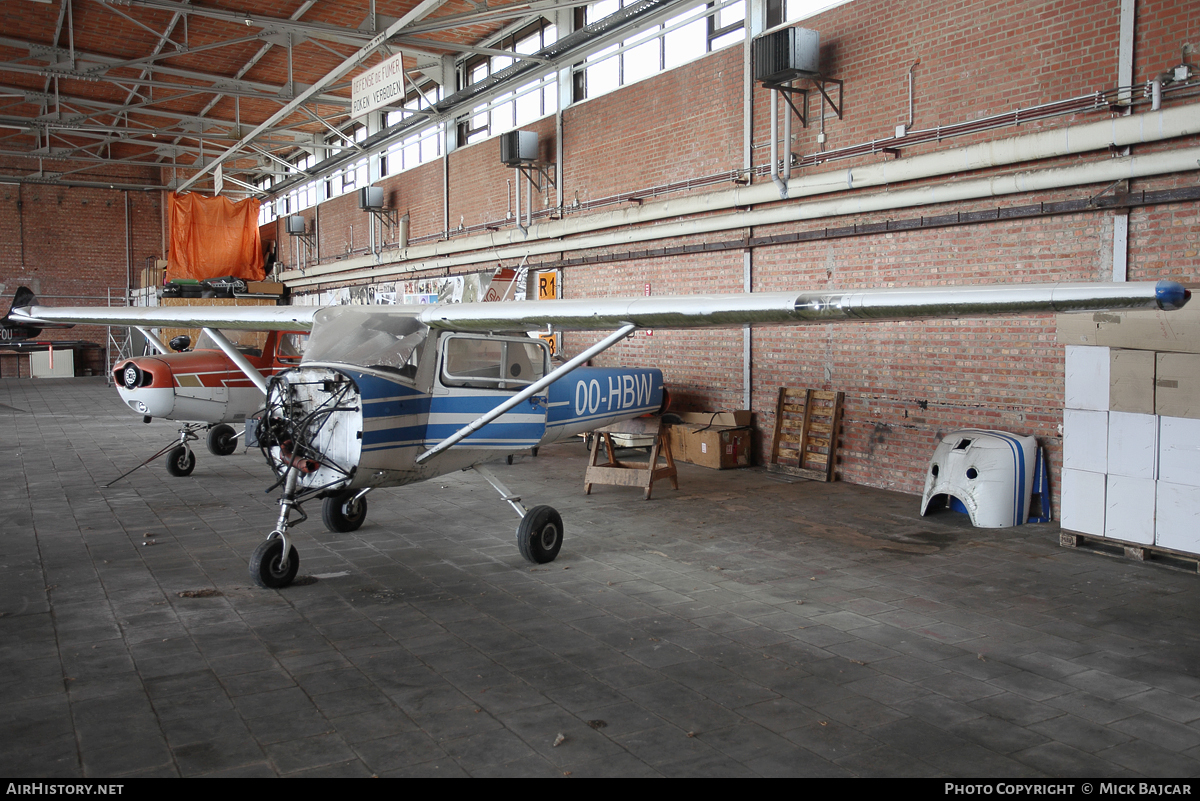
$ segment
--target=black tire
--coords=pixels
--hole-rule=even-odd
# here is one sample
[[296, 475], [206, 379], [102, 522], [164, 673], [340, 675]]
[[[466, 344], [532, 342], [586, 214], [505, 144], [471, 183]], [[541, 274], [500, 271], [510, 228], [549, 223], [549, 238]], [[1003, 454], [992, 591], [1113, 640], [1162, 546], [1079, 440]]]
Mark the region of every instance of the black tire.
[[281, 569], [280, 564], [283, 551], [282, 538], [273, 537], [262, 542], [255, 550], [250, 559], [249, 572], [252, 579], [260, 587], [271, 589], [283, 588], [291, 584], [297, 574], [299, 562], [298, 554], [294, 546], [289, 546], [287, 569]]
[[536, 446], [531, 449], [531, 454], [533, 457], [537, 457], [538, 455], [539, 450], [537, 446]]
[[512, 465], [514, 462], [514, 457], [512, 454], [508, 454], [505, 460], [507, 465]]
[[213, 455], [222, 457], [233, 454], [237, 449], [236, 430], [228, 424], [219, 424], [210, 429], [207, 436], [207, 448]]
[[324, 524], [329, 531], [345, 533], [354, 531], [361, 527], [366, 518], [367, 512], [367, 500], [365, 496], [352, 500], [359, 490], [346, 490], [325, 498], [322, 503], [322, 516]]
[[167, 457], [167, 470], [170, 475], [178, 477], [185, 477], [190, 475], [194, 470], [196, 462], [194, 452], [182, 445], [180, 445], [170, 451]]
[[543, 564], [553, 561], [557, 556], [563, 543], [563, 528], [561, 516], [556, 510], [548, 506], [536, 506], [523, 517], [517, 531], [518, 546], [522, 556], [528, 561], [537, 564]]

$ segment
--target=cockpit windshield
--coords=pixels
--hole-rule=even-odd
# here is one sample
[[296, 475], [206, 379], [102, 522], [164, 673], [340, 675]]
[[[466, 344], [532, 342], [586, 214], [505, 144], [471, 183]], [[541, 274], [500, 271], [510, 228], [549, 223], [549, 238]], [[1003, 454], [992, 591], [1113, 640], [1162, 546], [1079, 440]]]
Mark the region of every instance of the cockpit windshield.
[[301, 365], [316, 362], [345, 364], [390, 372], [411, 379], [415, 377], [422, 348], [428, 334], [428, 327], [411, 317], [397, 314], [371, 311], [369, 307], [357, 306], [339, 306], [321, 310], [314, 316], [314, 324]]

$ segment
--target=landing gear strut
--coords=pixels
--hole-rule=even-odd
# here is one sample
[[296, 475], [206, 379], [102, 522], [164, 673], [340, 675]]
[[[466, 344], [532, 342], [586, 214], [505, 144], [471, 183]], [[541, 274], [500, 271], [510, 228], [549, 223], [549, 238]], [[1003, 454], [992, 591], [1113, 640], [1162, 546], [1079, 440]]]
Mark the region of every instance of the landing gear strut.
[[[288, 542], [287, 529], [308, 519], [296, 499], [296, 489], [300, 470], [291, 466], [286, 473], [284, 492], [280, 500], [280, 512], [275, 528], [255, 550], [250, 561], [249, 570], [252, 580], [261, 587], [271, 589], [283, 588], [291, 584], [297, 574], [299, 561], [297, 550]], [[301, 517], [294, 521], [288, 520], [293, 507]]]
[[484, 465], [476, 465], [473, 469], [492, 485], [521, 518], [517, 531], [517, 542], [520, 553], [526, 560], [535, 564], [543, 564], [553, 561], [557, 556], [563, 543], [563, 526], [561, 517], [557, 511], [549, 506], [539, 506], [527, 511], [520, 502], [521, 498], [513, 493]]
[[190, 442], [197, 441], [200, 436], [196, 433], [204, 424], [187, 423], [179, 431], [179, 438], [171, 442], [153, 455], [140, 464], [105, 485], [107, 487], [111, 486], [140, 468], [160, 457], [167, 455], [167, 470], [170, 475], [180, 477], [188, 476], [193, 472], [196, 462], [195, 455], [190, 446]]

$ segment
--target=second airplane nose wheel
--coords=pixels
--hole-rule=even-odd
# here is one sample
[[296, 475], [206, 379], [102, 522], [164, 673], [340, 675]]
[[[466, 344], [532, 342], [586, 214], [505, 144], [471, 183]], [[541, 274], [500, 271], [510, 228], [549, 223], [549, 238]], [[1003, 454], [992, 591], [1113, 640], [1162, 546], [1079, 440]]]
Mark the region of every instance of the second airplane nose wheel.
[[185, 477], [192, 473], [196, 464], [195, 454], [187, 446], [181, 445], [170, 451], [167, 457], [167, 470], [170, 475], [178, 477]]

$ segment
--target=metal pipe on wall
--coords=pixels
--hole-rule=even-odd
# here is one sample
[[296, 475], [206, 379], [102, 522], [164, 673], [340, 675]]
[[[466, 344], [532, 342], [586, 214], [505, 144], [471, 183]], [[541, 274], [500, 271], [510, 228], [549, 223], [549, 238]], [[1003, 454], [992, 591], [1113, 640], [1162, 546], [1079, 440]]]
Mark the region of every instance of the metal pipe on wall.
[[515, 201], [516, 224], [517, 228], [523, 231], [527, 230], [523, 223], [522, 216], [521, 191], [521, 172], [517, 169], [515, 179], [516, 183], [515, 190]]
[[788, 185], [780, 176], [778, 139], [779, 91], [772, 88], [769, 92], [770, 102], [770, 167], [769, 174], [773, 183], [776, 186], [780, 200], [788, 198]]
[[[782, 161], [780, 168], [782, 180], [785, 186], [784, 194], [786, 198], [786, 187], [791, 178], [791, 160], [792, 122], [793, 113], [790, 104], [785, 104], [783, 111], [784, 115]], [[788, 81], [786, 85], [790, 88], [792, 83]]]
[[24, 204], [23, 197], [22, 185], [18, 183], [18, 198], [17, 203], [19, 223], [20, 255], [20, 263], [22, 272], [26, 269], [24, 233], [23, 216], [23, 208]]
[[[1132, 114], [1132, 94], [1136, 9], [1136, 0], [1121, 0], [1120, 9], [1118, 52], [1118, 103], [1125, 106], [1123, 114], [1128, 115]], [[1128, 214], [1116, 214], [1113, 219], [1112, 262], [1112, 281], [1117, 282], [1127, 281], [1128, 269]], [[1131, 151], [1127, 145], [1119, 155], [1128, 156]]]
[[128, 190], [123, 190], [124, 200], [125, 230], [126, 277], [127, 281], [125, 296], [125, 304], [128, 305], [130, 299], [132, 287], [132, 246], [131, 235], [130, 202]]
[[[908, 158], [793, 178], [788, 185], [792, 199], [873, 186], [880, 186], [1093, 151], [1108, 151], [1108, 146], [1160, 141], [1200, 133], [1200, 105], [1190, 105], [981, 143]], [[516, 246], [504, 257], [592, 247], [594, 242], [631, 241], [676, 236], [693, 231], [677, 223], [625, 231], [618, 239], [605, 240], [603, 235], [568, 239], [586, 233], [629, 227], [664, 219], [701, 215], [706, 230], [721, 230], [766, 222], [745, 222], [745, 216], [759, 211], [713, 215], [733, 208], [778, 202], [778, 189], [773, 185], [759, 184], [700, 195], [654, 202], [590, 216], [544, 222], [518, 237], [514, 232], [506, 231], [412, 247], [402, 254], [393, 252], [386, 263], [406, 260], [393, 272], [407, 272], [452, 264], [468, 264], [480, 259], [473, 251]], [[374, 260], [353, 259], [312, 269], [306, 279], [316, 284], [322, 275], [337, 275], [337, 280], [366, 276], [353, 273], [356, 268], [374, 266]], [[1196, 170], [1196, 161], [1174, 160], [1185, 166], [1160, 168], [1146, 157], [1135, 158], [1129, 169], [1156, 170], [1145, 174]], [[811, 219], [809, 209], [826, 208], [825, 204], [789, 203], [778, 208], [795, 219]], [[834, 203], [836, 209], [857, 201], [857, 195]], [[953, 185], [960, 186], [1003, 180], [998, 178]], [[914, 192], [925, 193], [928, 189], [904, 190], [905, 197]], [[1116, 161], [1105, 161], [1107, 175]], [[901, 197], [901, 193], [884, 193], [883, 197]], [[298, 275], [284, 277], [288, 281], [306, 277]]]
[[[693, 218], [684, 221], [622, 230], [615, 230], [562, 240], [532, 239], [528, 242], [489, 248], [489, 257], [504, 259], [603, 247], [614, 244], [665, 239], [743, 228], [956, 202], [963, 202], [1006, 195], [1051, 190], [1093, 184], [1105, 184], [1137, 177], [1194, 171], [1200, 168], [1200, 146], [1130, 157], [1091, 162], [1085, 164], [904, 189], [860, 194], [827, 200], [785, 204]], [[440, 257], [436, 255], [390, 268], [337, 273], [334, 279], [321, 275], [295, 276], [291, 286], [305, 286], [333, 280], [349, 280], [472, 264], [480, 261], [480, 253], [466, 252]]]

